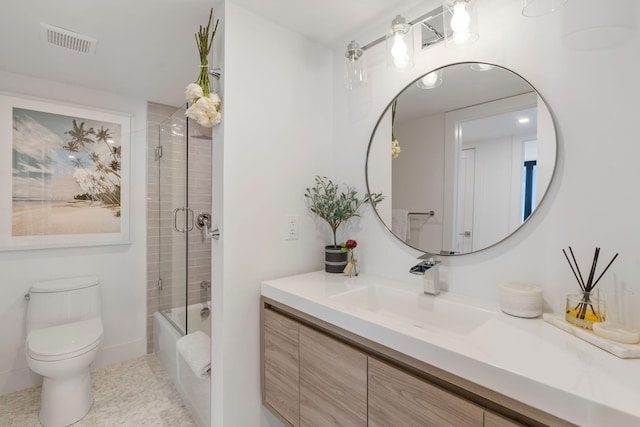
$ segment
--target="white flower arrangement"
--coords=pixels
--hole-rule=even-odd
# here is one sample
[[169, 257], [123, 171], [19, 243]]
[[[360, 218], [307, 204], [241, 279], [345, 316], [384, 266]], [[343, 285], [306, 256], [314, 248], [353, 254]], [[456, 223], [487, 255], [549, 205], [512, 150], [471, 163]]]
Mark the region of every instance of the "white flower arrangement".
[[399, 142], [396, 138], [394, 132], [394, 128], [395, 120], [397, 105], [397, 98], [392, 105], [392, 120], [391, 125], [392, 129], [391, 154], [393, 160], [399, 157], [401, 149]]
[[391, 151], [392, 159], [394, 159], [398, 157], [401, 151], [400, 145], [397, 139], [394, 138], [392, 141], [391, 147]]
[[[207, 27], [200, 26], [199, 32], [195, 34], [196, 40], [201, 62], [201, 69], [197, 81], [188, 85], [185, 91], [185, 98], [187, 102], [191, 104], [185, 112], [185, 116], [195, 121], [205, 127], [212, 127], [221, 123], [222, 119], [222, 112], [221, 107], [222, 101], [219, 95], [211, 89], [208, 64], [208, 58], [216, 32], [219, 20], [216, 20], [213, 32], [210, 37], [210, 28], [213, 15], [213, 9], [211, 9]], [[217, 79], [219, 75], [214, 74]]]
[[222, 112], [220, 108], [221, 104], [221, 99], [218, 94], [212, 91], [205, 96], [201, 87], [197, 83], [192, 83], [187, 86], [185, 93], [187, 101], [191, 104], [184, 115], [205, 127], [212, 127], [221, 123], [222, 119]]

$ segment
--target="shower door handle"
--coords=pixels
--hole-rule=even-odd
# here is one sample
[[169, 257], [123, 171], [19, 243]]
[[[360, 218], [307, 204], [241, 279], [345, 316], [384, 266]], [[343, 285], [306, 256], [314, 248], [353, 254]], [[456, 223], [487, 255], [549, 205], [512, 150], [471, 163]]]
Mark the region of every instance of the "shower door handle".
[[[184, 233], [193, 229], [193, 214], [191, 211], [191, 218], [189, 221], [189, 217], [188, 212], [192, 210], [189, 209], [184, 207], [178, 207], [180, 208], [175, 208], [173, 211], [173, 226], [174, 230], [180, 233]], [[187, 223], [185, 227], [180, 229], [177, 224], [177, 220], [178, 212], [181, 212], [179, 211], [186, 212], [187, 212]]]
[[193, 210], [189, 208], [185, 208], [185, 209], [187, 212], [187, 224], [186, 231], [192, 231], [194, 228], [194, 214]]
[[173, 227], [175, 231], [180, 232], [185, 232], [177, 228], [177, 213], [182, 209], [180, 208], [175, 208], [173, 211]]

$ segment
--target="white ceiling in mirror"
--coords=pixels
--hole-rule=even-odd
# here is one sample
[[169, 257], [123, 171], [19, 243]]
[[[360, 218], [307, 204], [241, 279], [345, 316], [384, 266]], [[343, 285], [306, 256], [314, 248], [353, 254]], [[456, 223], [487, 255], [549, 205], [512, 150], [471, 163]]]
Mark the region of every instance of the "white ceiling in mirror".
[[[184, 87], [196, 78], [199, 61], [193, 37], [199, 26], [205, 24], [212, 2], [204, 0], [179, 1], [175, 0], [111, 0], [107, 2], [94, 2], [82, 0], [5, 0], [0, 18], [0, 70], [13, 73], [141, 98], [169, 105], [177, 105], [182, 102]], [[396, 0], [327, 0], [320, 2], [302, 2], [298, 0], [232, 0], [238, 4], [265, 18], [329, 47], [346, 43], [370, 23], [422, 3], [418, 1]], [[41, 22], [54, 25], [97, 39], [96, 55], [85, 55], [44, 44], [40, 40]]]
[[[442, 71], [442, 84], [432, 89], [421, 89], [414, 83], [410, 84], [403, 92], [403, 108], [398, 110], [396, 120], [401, 121], [456, 110], [461, 108], [484, 103], [491, 100], [499, 99], [532, 91], [531, 86], [524, 80], [512, 72], [497, 67], [484, 71], [474, 71], [474, 74], [470, 74], [471, 64], [467, 66], [446, 67]], [[425, 103], [424, 99], [427, 94], [430, 102]], [[470, 75], [474, 75], [476, 79], [469, 79]]]

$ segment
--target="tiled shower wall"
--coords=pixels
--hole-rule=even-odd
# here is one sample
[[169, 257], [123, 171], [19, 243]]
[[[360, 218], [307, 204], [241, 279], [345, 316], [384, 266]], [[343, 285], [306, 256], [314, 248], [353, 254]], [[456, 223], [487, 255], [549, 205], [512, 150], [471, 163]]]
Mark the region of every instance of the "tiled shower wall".
[[[199, 130], [197, 126], [190, 125], [188, 175], [187, 190], [184, 186], [186, 153], [185, 121], [181, 113], [175, 108], [149, 102], [148, 107], [147, 179], [147, 207], [148, 233], [147, 256], [148, 276], [147, 287], [148, 296], [147, 311], [147, 353], [153, 353], [153, 312], [184, 306], [186, 293], [188, 305], [210, 300], [211, 266], [211, 242], [202, 240], [200, 230], [195, 227], [188, 234], [188, 244], [184, 234], [173, 231], [173, 209], [186, 206], [185, 195], [188, 188], [188, 204], [196, 216], [201, 212], [211, 212], [211, 139], [193, 138], [195, 132]], [[155, 155], [162, 132], [162, 171]], [[162, 291], [157, 288], [158, 278], [162, 278]], [[186, 276], [187, 290], [184, 285]]]

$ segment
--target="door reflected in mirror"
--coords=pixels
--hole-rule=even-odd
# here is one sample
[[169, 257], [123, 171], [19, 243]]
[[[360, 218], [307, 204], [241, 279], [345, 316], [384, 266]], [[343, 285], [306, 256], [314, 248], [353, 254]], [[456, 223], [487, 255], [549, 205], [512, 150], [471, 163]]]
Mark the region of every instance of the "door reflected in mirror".
[[[396, 114], [392, 121], [391, 103], [379, 120], [371, 136], [367, 161], [367, 186], [371, 193], [380, 192], [391, 195], [376, 207], [376, 212], [388, 229], [403, 242], [423, 252], [447, 254], [461, 254], [475, 252], [494, 245], [514, 233], [533, 214], [545, 195], [555, 168], [556, 156], [556, 140], [554, 124], [547, 106], [532, 86], [518, 75], [502, 67], [476, 63], [460, 63], [438, 69], [442, 83], [434, 87], [425, 87], [421, 77], [404, 89], [396, 98]], [[391, 157], [391, 132], [402, 147], [396, 159]]]

